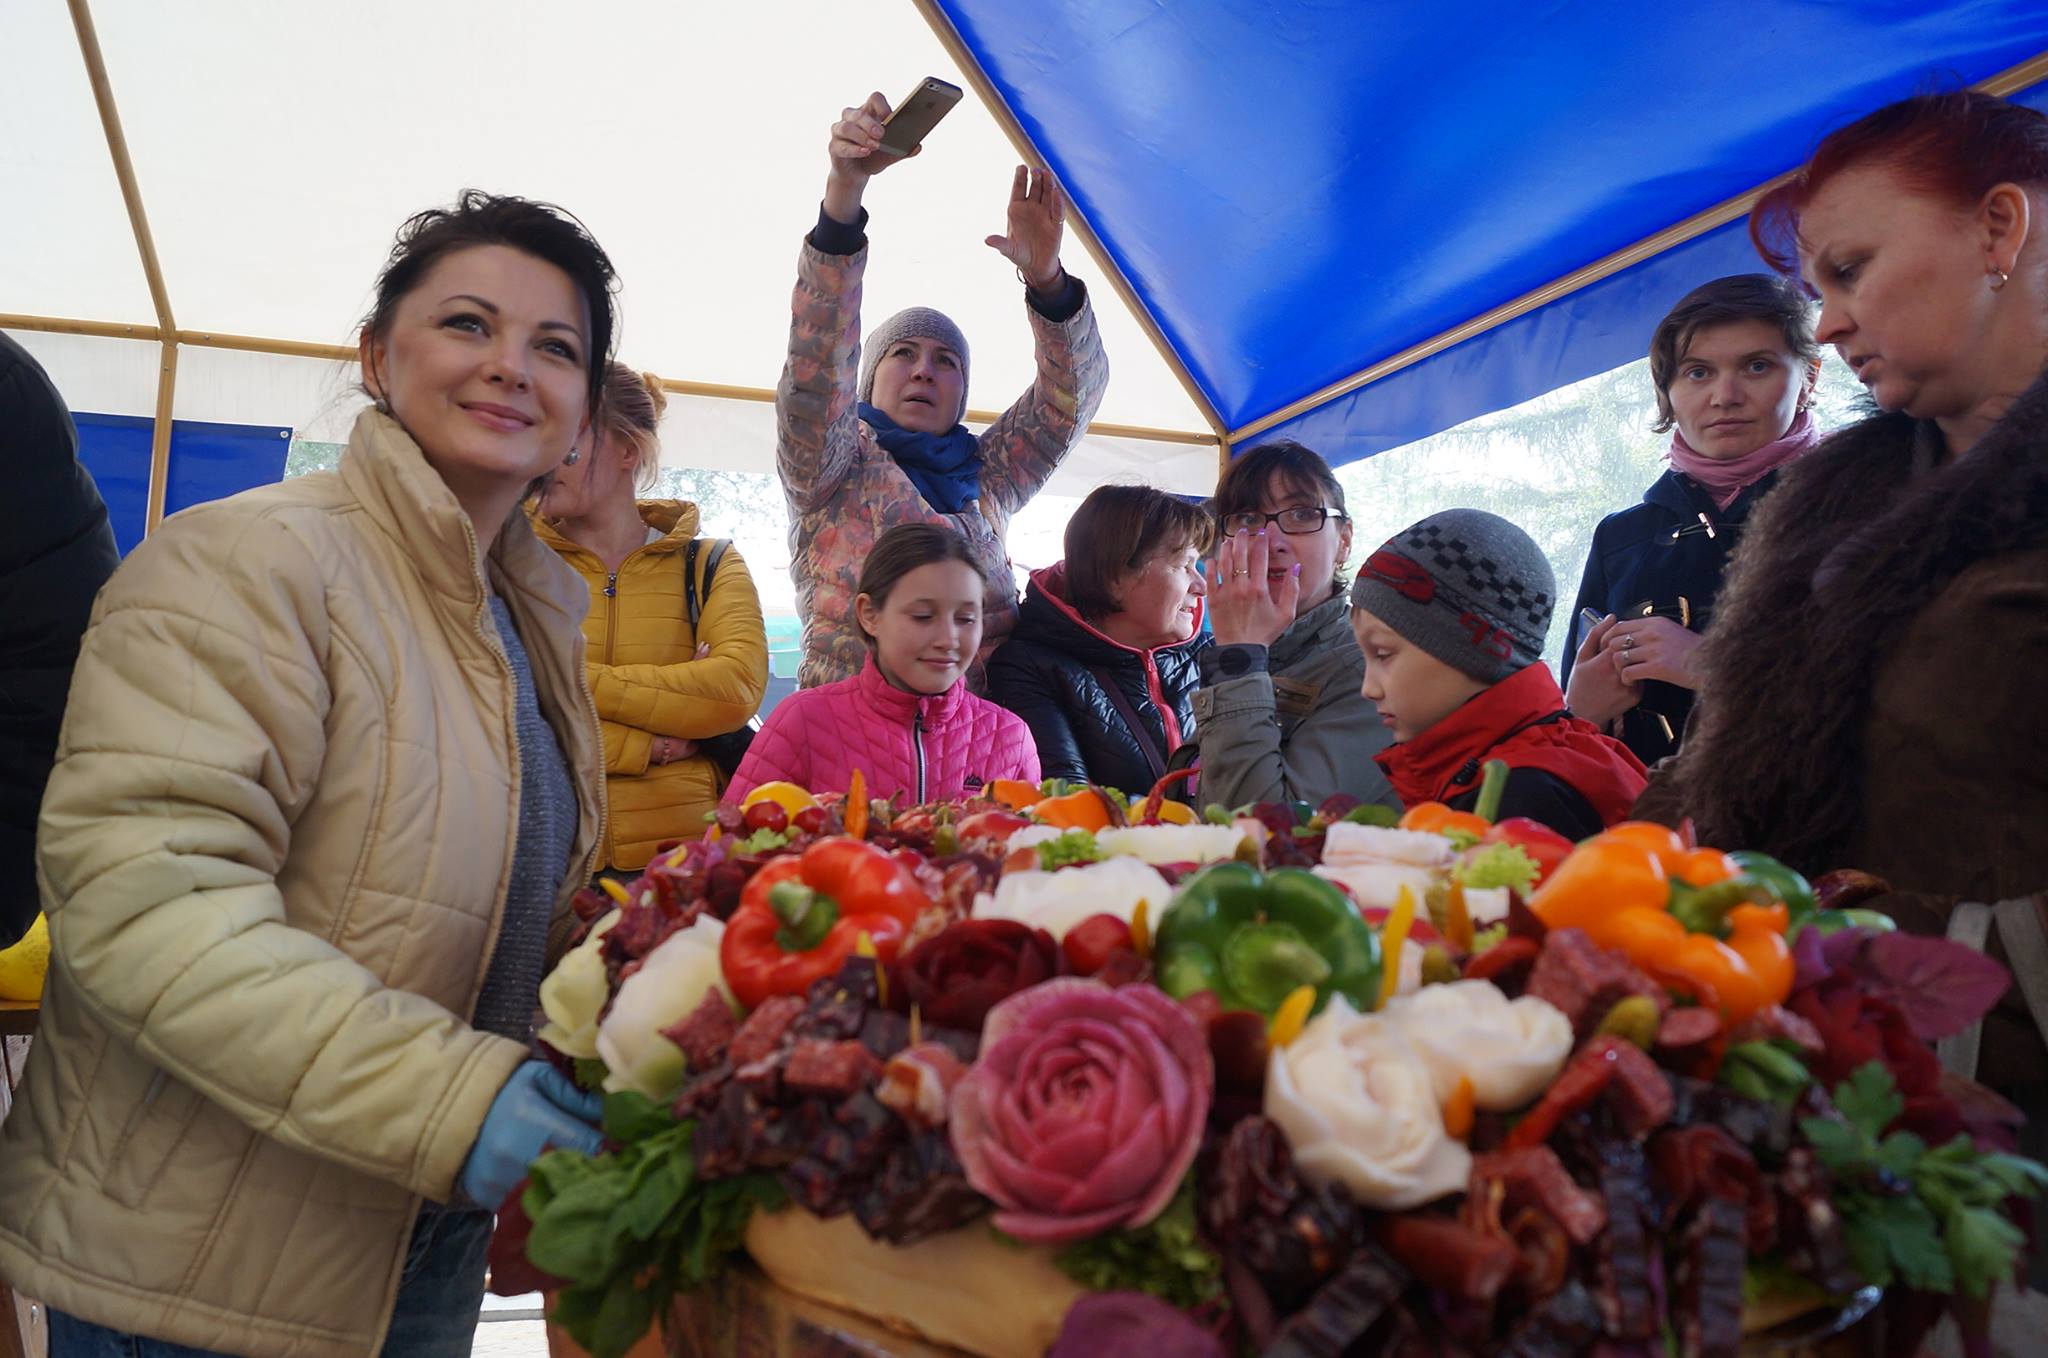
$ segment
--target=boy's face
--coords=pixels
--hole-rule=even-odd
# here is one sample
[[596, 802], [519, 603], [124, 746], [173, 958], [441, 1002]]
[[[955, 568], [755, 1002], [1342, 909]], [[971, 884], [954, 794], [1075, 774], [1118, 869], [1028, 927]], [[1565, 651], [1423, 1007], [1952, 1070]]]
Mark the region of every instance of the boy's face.
[[1381, 722], [1392, 729], [1395, 741], [1407, 741], [1428, 730], [1488, 686], [1405, 640], [1365, 609], [1352, 608], [1351, 624], [1366, 662], [1361, 694], [1377, 705]]

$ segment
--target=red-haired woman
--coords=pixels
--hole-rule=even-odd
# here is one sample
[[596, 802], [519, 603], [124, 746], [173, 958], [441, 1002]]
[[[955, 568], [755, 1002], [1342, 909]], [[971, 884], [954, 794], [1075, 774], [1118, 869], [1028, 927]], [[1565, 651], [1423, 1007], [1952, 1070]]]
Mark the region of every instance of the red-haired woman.
[[[1960, 92], [1914, 98], [1883, 108], [1825, 139], [1806, 168], [1756, 207], [1751, 232], [1774, 266], [1802, 277], [1822, 302], [1815, 338], [1838, 349], [1882, 412], [1837, 434], [1790, 468], [1753, 518], [1700, 659], [1702, 707], [1674, 771], [1678, 804], [1711, 843], [1768, 850], [1811, 872], [1854, 865], [1886, 877], [1900, 893], [1884, 902], [1909, 930], [1943, 933], [1959, 901], [2000, 902], [2048, 889], [2048, 714], [2039, 692], [2048, 668], [2048, 208], [2048, 117], [1992, 96]], [[2031, 1111], [2048, 1116], [2048, 1050], [2015, 993], [1985, 1024], [1980, 1077]]]

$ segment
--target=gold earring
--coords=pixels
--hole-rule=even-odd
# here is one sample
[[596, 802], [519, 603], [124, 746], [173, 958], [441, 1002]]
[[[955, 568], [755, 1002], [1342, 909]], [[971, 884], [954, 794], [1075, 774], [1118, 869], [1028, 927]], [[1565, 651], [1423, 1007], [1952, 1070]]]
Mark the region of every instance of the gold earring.
[[1993, 280], [1989, 285], [1994, 292], [2000, 290], [2008, 283], [2010, 275], [2005, 271], [1992, 267], [1986, 270]]

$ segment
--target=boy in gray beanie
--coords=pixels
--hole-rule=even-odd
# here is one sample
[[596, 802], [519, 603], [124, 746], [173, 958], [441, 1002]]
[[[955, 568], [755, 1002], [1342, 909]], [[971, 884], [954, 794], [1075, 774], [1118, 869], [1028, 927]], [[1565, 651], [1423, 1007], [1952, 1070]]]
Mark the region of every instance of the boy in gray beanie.
[[1566, 711], [1563, 695], [1541, 655], [1556, 598], [1554, 573], [1540, 547], [1515, 525], [1483, 510], [1455, 509], [1433, 514], [1392, 537], [1367, 559], [1351, 590], [1353, 629], [1367, 661], [1362, 695], [1374, 702], [1397, 742], [1375, 757], [1405, 805], [1438, 800], [1463, 811], [1478, 804], [1485, 765], [1499, 759], [1509, 770], [1494, 818], [1530, 817], [1575, 840], [1625, 818], [1646, 782], [1643, 766], [1625, 747]]

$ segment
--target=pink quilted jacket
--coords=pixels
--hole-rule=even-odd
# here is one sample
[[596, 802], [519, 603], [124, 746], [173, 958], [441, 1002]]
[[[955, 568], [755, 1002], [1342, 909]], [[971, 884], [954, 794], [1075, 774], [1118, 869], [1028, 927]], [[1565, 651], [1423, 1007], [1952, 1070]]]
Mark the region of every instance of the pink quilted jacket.
[[1039, 759], [1029, 727], [1015, 714], [966, 691], [963, 681], [937, 696], [920, 696], [892, 687], [881, 674], [871, 653], [860, 672], [852, 678], [795, 693], [778, 704], [757, 734], [723, 797], [736, 802], [761, 783], [787, 779], [816, 793], [845, 792], [854, 769], [862, 770], [870, 795], [914, 804], [957, 797], [997, 778], [1040, 781]]

